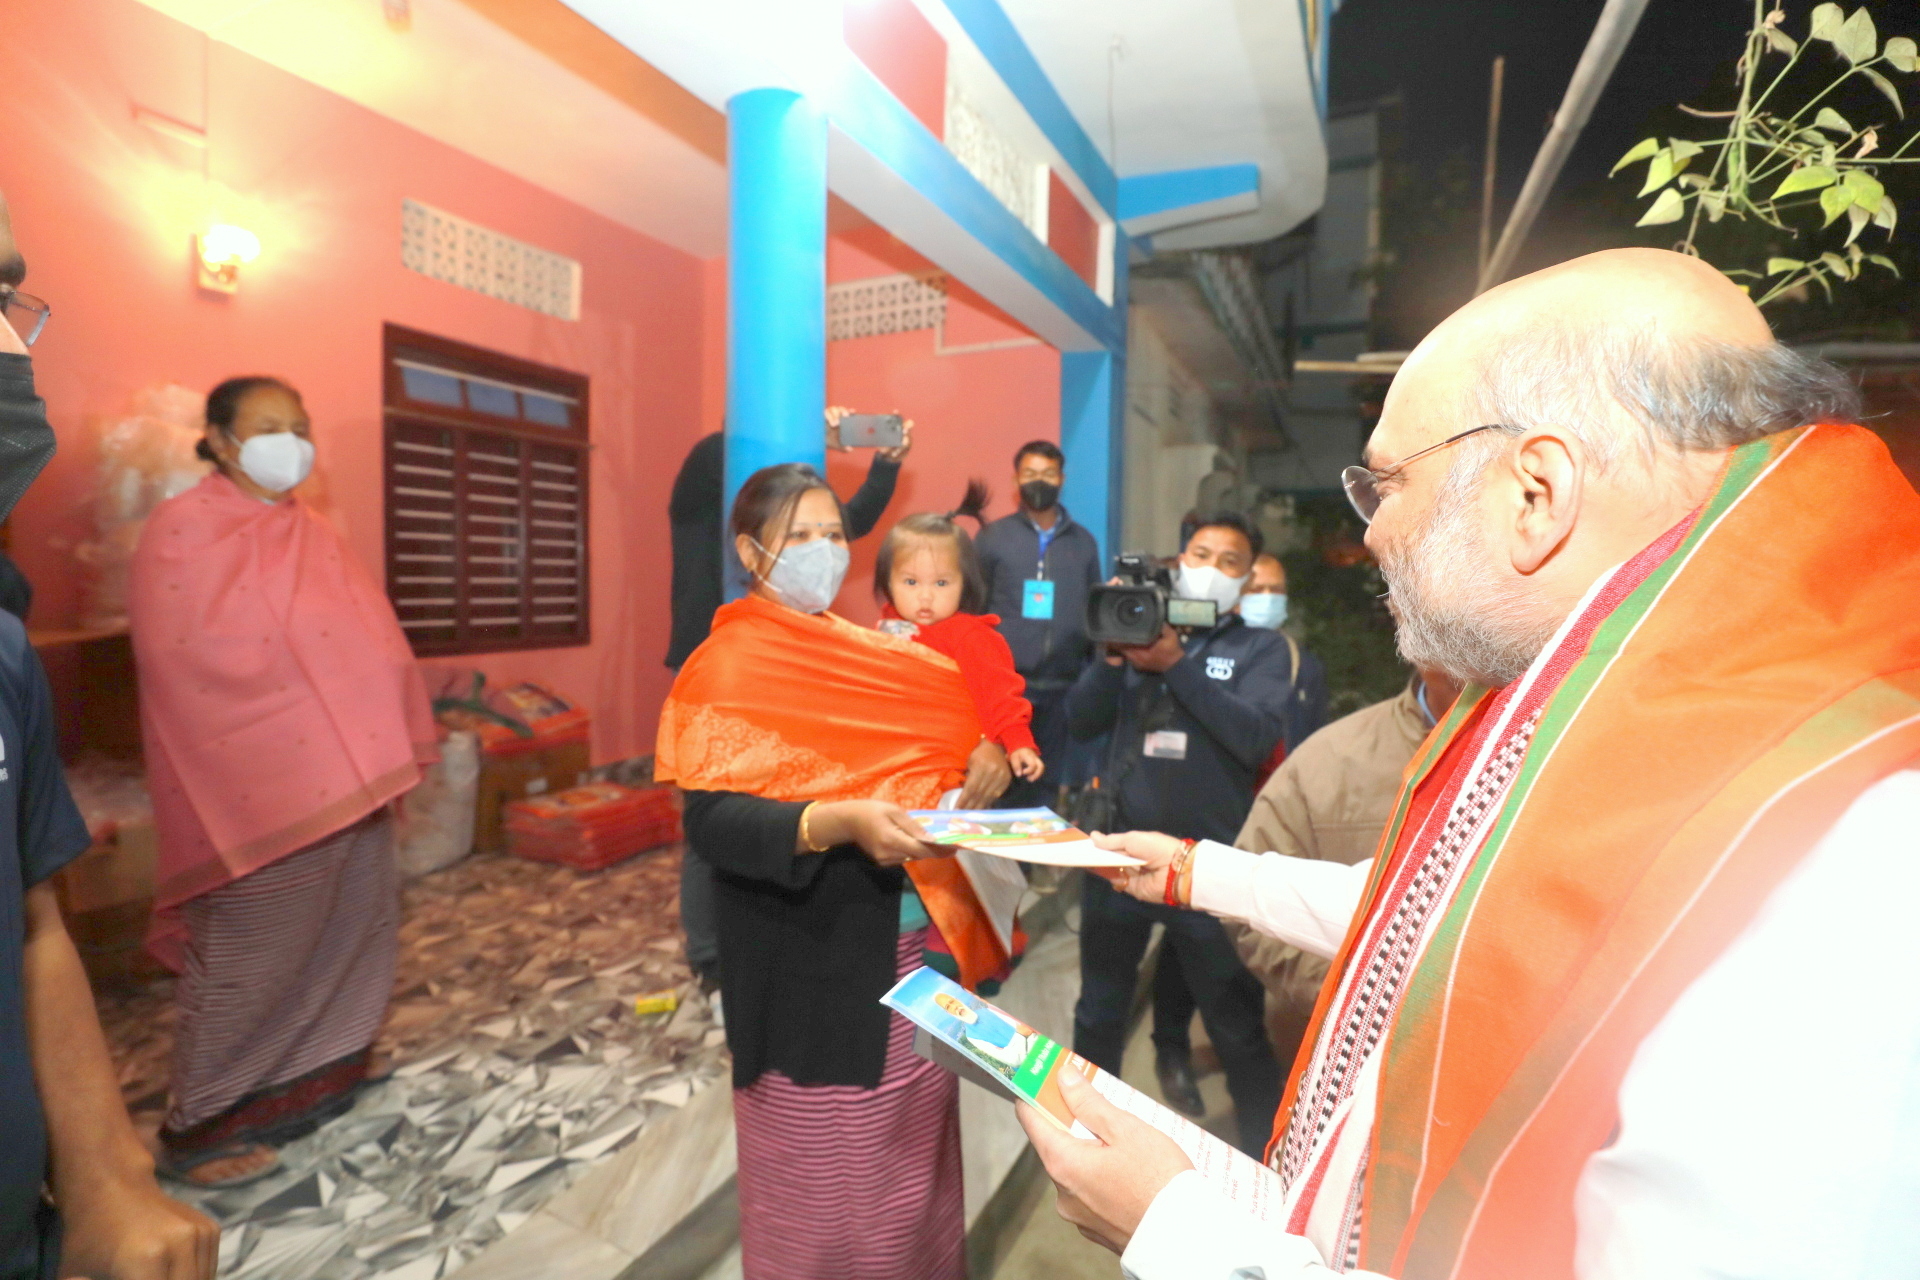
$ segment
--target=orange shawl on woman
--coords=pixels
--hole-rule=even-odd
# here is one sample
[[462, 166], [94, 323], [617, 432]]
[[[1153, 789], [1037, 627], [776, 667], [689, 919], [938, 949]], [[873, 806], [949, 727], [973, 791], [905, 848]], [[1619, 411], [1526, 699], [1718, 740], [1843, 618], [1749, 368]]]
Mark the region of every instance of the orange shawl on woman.
[[131, 566], [129, 612], [138, 673], [142, 731], [159, 842], [154, 949], [164, 959], [174, 959], [179, 925], [163, 913], [350, 825], [417, 783], [420, 764], [437, 758], [436, 733], [422, 678], [388, 601], [330, 526], [298, 500], [267, 504], [245, 494], [217, 472], [152, 512]]
[[[830, 613], [810, 615], [749, 595], [717, 610], [709, 639], [686, 661], [662, 709], [654, 776], [687, 789], [735, 791], [783, 801], [886, 800], [914, 810], [933, 808], [943, 792], [962, 783], [969, 754], [982, 738], [973, 703], [955, 662], [915, 642], [859, 627]], [[945, 858], [909, 862], [907, 870], [970, 989], [999, 971], [1008, 960], [959, 865]]]
[[[1362, 1205], [1359, 1263], [1363, 1269], [1422, 1280], [1573, 1280], [1575, 1187], [1590, 1155], [1613, 1140], [1619, 1085], [1641, 1041], [1755, 915], [1770, 893], [1865, 789], [1920, 758], [1920, 500], [1874, 435], [1857, 426], [1819, 425], [1764, 438], [1734, 450], [1719, 487], [1662, 561], [1600, 620], [1551, 695], [1489, 835], [1415, 965], [1386, 1038]], [[1315, 1045], [1341, 975], [1392, 871], [1416, 851], [1410, 836], [1488, 705], [1486, 690], [1468, 690], [1416, 756], [1361, 908], [1321, 996], [1307, 1043]], [[1301, 1055], [1276, 1132], [1284, 1135], [1309, 1056]]]

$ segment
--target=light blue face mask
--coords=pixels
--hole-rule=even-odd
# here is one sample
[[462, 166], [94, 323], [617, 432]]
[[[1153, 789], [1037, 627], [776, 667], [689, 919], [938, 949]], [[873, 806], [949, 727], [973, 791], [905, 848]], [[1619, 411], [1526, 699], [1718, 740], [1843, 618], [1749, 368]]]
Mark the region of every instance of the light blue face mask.
[[786, 605], [802, 612], [816, 614], [826, 610], [837, 596], [849, 568], [850, 552], [846, 544], [823, 538], [817, 538], [783, 548], [763, 580]]
[[1251, 626], [1267, 629], [1277, 629], [1286, 621], [1289, 600], [1285, 593], [1258, 593], [1243, 595], [1239, 601], [1239, 611], [1245, 623]]

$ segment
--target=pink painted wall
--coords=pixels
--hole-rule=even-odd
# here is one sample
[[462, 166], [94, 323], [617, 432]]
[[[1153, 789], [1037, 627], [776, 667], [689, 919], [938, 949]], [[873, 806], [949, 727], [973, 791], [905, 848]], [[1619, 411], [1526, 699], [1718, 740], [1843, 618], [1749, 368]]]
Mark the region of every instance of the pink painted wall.
[[[886, 529], [902, 516], [918, 511], [949, 510], [959, 503], [968, 477], [985, 478], [995, 494], [989, 518], [1013, 511], [1012, 457], [1019, 445], [1034, 438], [1059, 439], [1059, 355], [970, 291], [951, 283], [945, 341], [951, 347], [1026, 340], [1033, 345], [941, 355], [932, 329], [828, 343], [828, 400], [863, 412], [901, 412], [916, 422], [914, 445], [904, 465], [894, 498], [876, 532], [855, 544], [848, 584], [835, 606], [839, 613], [866, 624], [879, 618], [871, 590], [873, 559]], [[828, 273], [830, 283], [929, 268], [930, 264], [878, 227], [869, 227], [832, 236], [829, 242]], [[842, 497], [851, 497], [865, 477], [870, 451], [830, 452], [828, 477]]]
[[[69, 626], [80, 603], [80, 580], [64, 547], [87, 537], [97, 423], [123, 413], [136, 391], [172, 381], [201, 391], [233, 373], [274, 372], [301, 387], [313, 418], [328, 512], [367, 565], [380, 573], [383, 517], [379, 487], [381, 322], [390, 321], [590, 375], [593, 395], [592, 529], [594, 645], [478, 659], [498, 679], [540, 678], [591, 706], [600, 761], [649, 751], [666, 686], [668, 543], [665, 507], [673, 474], [693, 439], [719, 422], [713, 375], [719, 320], [710, 313], [720, 271], [231, 49], [130, 0], [6, 1], [0, 68], [8, 109], [0, 119], [0, 177], [36, 291], [56, 312], [35, 353], [36, 370], [62, 449], [13, 518], [14, 553], [36, 586], [35, 626]], [[567, 323], [417, 275], [400, 266], [401, 199], [414, 198], [584, 262], [582, 320]], [[189, 237], [211, 212], [255, 230], [264, 249], [231, 299], [200, 294], [190, 280]], [[135, 122], [136, 106], [205, 128], [211, 146], [203, 154]]]
[[944, 40], [911, 0], [855, 0], [843, 9], [843, 35], [848, 47], [936, 138], [944, 135], [947, 48]]

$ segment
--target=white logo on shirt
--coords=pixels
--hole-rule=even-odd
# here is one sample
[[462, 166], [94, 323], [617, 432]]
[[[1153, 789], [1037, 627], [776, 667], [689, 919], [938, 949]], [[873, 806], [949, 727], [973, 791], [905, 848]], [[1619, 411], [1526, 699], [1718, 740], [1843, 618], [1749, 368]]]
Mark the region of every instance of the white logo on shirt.
[[1228, 657], [1207, 656], [1205, 674], [1209, 677], [1220, 681], [1230, 680], [1233, 676], [1235, 665], [1235, 659]]

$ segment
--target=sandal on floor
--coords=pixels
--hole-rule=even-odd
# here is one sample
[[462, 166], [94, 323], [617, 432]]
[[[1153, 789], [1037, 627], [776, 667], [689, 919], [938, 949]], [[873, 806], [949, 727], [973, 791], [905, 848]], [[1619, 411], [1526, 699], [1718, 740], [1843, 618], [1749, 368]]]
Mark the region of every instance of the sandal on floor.
[[283, 1166], [276, 1152], [273, 1160], [256, 1171], [220, 1180], [204, 1181], [190, 1176], [194, 1170], [214, 1161], [233, 1158], [264, 1150], [271, 1152], [272, 1148], [253, 1142], [242, 1142], [190, 1152], [180, 1152], [164, 1147], [156, 1160], [156, 1171], [159, 1175], [199, 1190], [214, 1191], [247, 1186], [280, 1172]]

